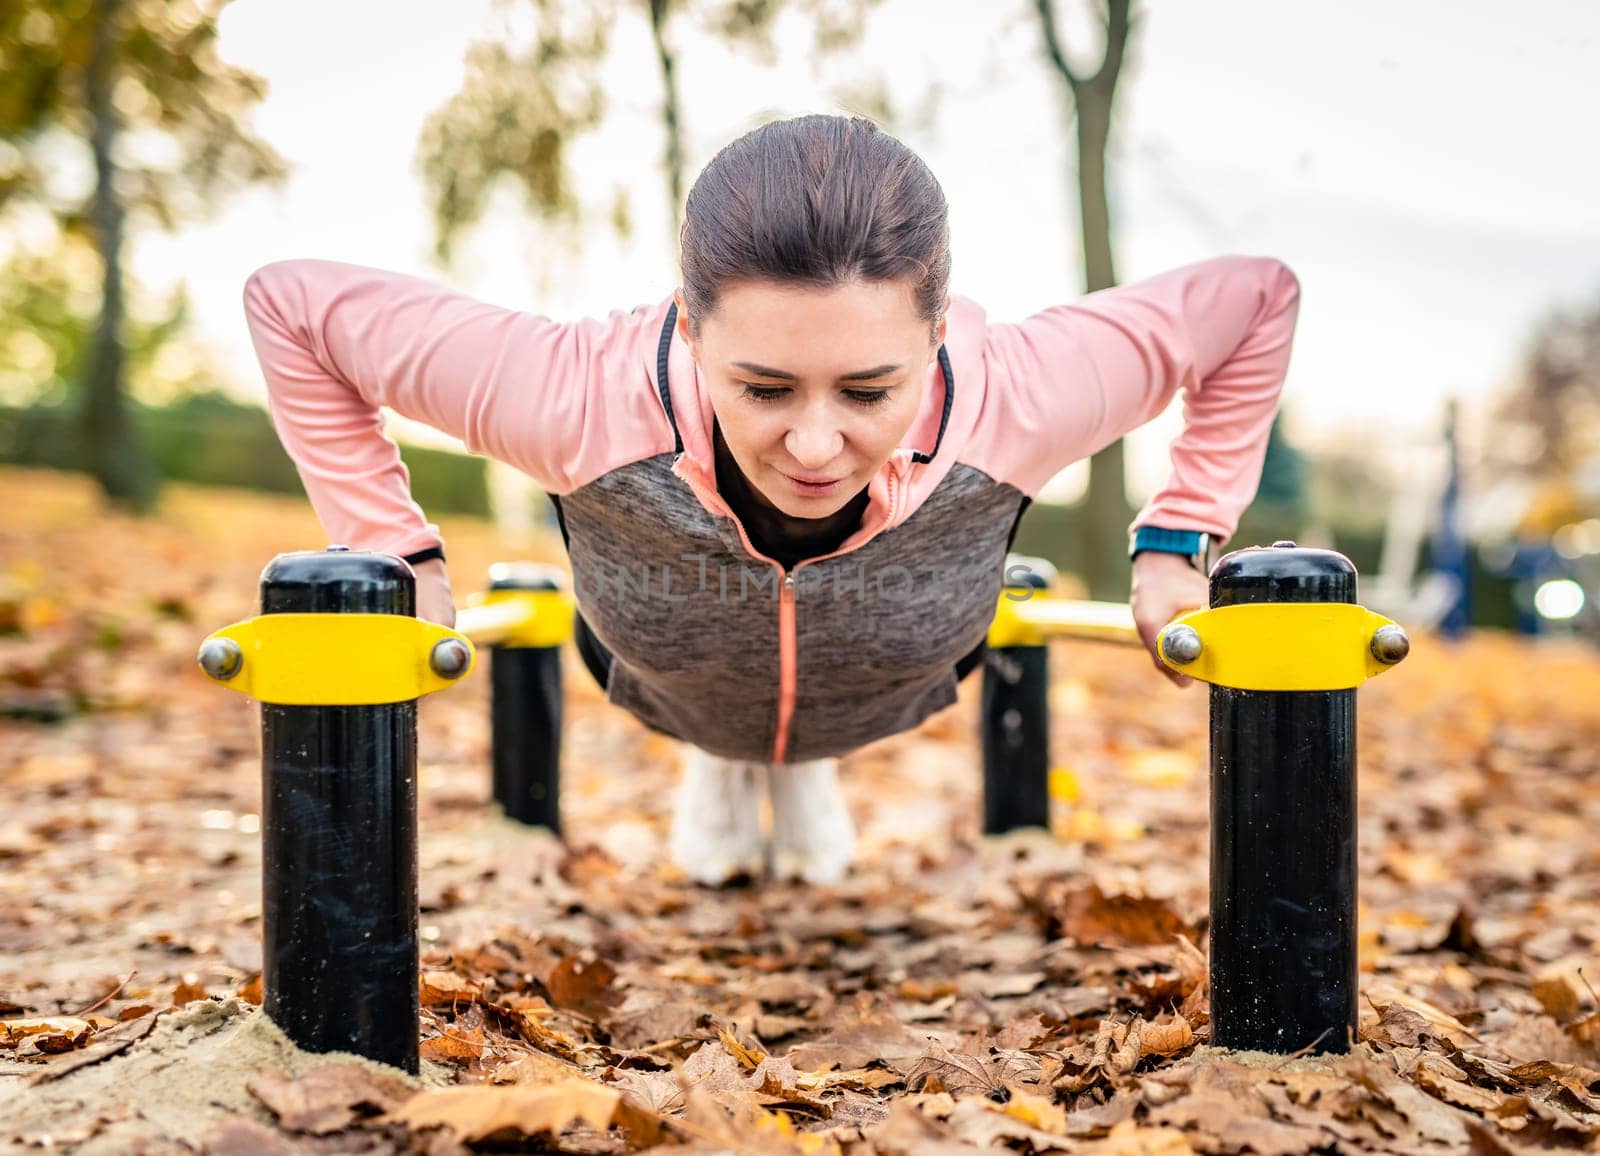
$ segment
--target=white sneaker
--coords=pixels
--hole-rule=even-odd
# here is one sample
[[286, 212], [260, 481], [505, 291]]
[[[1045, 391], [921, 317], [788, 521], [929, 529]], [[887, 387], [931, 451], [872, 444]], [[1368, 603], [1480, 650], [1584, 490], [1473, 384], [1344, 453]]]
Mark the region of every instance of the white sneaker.
[[789, 764], [770, 764], [767, 769], [774, 820], [769, 867], [772, 875], [781, 880], [799, 880], [813, 884], [832, 884], [843, 880], [854, 858], [856, 831], [838, 781], [838, 758], [827, 758]]
[[765, 788], [766, 764], [726, 759], [687, 743], [683, 745], [683, 776], [676, 796], [669, 840], [669, 857], [695, 881], [708, 886], [721, 886], [742, 875], [757, 876], [763, 868], [764, 850], [760, 820], [760, 801]]

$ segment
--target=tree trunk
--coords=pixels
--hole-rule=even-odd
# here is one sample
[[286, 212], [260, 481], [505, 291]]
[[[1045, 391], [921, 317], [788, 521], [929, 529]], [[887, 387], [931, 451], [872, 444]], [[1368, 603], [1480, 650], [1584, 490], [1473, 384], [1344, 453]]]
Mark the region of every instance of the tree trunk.
[[670, 203], [669, 218], [675, 243], [685, 195], [684, 186], [682, 131], [680, 121], [680, 99], [675, 71], [676, 61], [665, 42], [665, 27], [670, 16], [670, 0], [649, 0], [652, 36], [663, 80], [663, 121], [666, 139], [665, 155]]
[[119, 127], [111, 96], [115, 79], [116, 23], [119, 0], [96, 0], [92, 43], [86, 80], [87, 103], [92, 122], [91, 143], [97, 173], [90, 215], [103, 265], [103, 302], [90, 349], [83, 382], [81, 419], [86, 465], [110, 501], [135, 512], [147, 512], [155, 503], [159, 481], [131, 422], [124, 393], [125, 357], [121, 334], [124, 309], [121, 256], [124, 211], [115, 186], [113, 147]]
[[[1105, 161], [1111, 118], [1113, 89], [1108, 85], [1093, 83], [1076, 86], [1076, 104], [1078, 125], [1078, 178], [1086, 292], [1109, 288], [1117, 283], [1112, 252]], [[1120, 438], [1092, 457], [1085, 505], [1086, 579], [1092, 599], [1121, 600], [1127, 597], [1131, 569], [1127, 557], [1127, 533], [1134, 511], [1127, 498], [1124, 443]]]
[[[1086, 292], [1115, 286], [1106, 174], [1106, 158], [1115, 94], [1130, 27], [1131, 0], [1107, 0], [1105, 57], [1094, 75], [1084, 78], [1074, 73], [1061, 47], [1051, 0], [1035, 0], [1047, 57], [1060, 83], [1065, 123], [1077, 122], [1077, 179]], [[1093, 599], [1123, 600], [1128, 594], [1130, 568], [1127, 556], [1127, 529], [1134, 512], [1126, 495], [1124, 446], [1120, 439], [1091, 458], [1089, 486], [1084, 504], [1084, 575]]]

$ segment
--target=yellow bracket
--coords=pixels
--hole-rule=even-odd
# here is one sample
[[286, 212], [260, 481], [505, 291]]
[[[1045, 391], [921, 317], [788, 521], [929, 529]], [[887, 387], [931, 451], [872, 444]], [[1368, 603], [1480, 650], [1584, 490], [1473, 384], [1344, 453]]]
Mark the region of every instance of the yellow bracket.
[[520, 648], [558, 647], [570, 640], [573, 633], [574, 602], [565, 590], [500, 589], [473, 594], [457, 617], [456, 628], [477, 643]]
[[[211, 676], [220, 684], [265, 702], [280, 705], [370, 705], [404, 702], [451, 686], [469, 674], [475, 662], [475, 650], [466, 636], [436, 623], [401, 615], [354, 613], [282, 613], [262, 615], [230, 625], [209, 635], [201, 651], [214, 641], [227, 640], [239, 646], [237, 672], [228, 677]], [[469, 664], [455, 678], [440, 676], [429, 665], [433, 648], [445, 640], [456, 640], [465, 646]]]
[[[1247, 603], [1194, 611], [1177, 617], [1161, 631], [1159, 648], [1162, 660], [1170, 669], [1212, 684], [1241, 690], [1314, 691], [1350, 689], [1391, 668], [1373, 654], [1373, 637], [1381, 627], [1397, 625], [1392, 620], [1352, 603]], [[1179, 627], [1190, 627], [1200, 638], [1200, 654], [1190, 663], [1177, 663], [1167, 655], [1167, 639]]]

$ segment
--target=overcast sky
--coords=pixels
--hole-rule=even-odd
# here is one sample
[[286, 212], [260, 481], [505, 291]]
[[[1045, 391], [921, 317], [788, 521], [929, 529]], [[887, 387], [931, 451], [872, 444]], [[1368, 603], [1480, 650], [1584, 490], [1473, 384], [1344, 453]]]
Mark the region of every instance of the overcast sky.
[[[1380, 428], [1405, 442], [1432, 432], [1448, 394], [1478, 405], [1509, 378], [1530, 328], [1546, 310], [1600, 296], [1600, 161], [1592, 121], [1600, 105], [1600, 4], [1463, 2], [1288, 4], [1257, 0], [1148, 0], [1119, 95], [1112, 193], [1119, 275], [1124, 282], [1223, 252], [1269, 254], [1289, 262], [1303, 283], [1302, 313], [1286, 398], [1291, 435], [1306, 443]], [[237, 0], [222, 15], [223, 55], [263, 75], [272, 86], [254, 125], [295, 167], [285, 188], [236, 196], [213, 222], [136, 243], [135, 271], [154, 286], [188, 279], [201, 332], [222, 351], [243, 393], [262, 395], [238, 301], [250, 270], [278, 257], [315, 256], [375, 265], [444, 280], [499, 303], [570, 318], [660, 299], [677, 276], [659, 172], [659, 83], [644, 20], [635, 14], [618, 26], [608, 92], [614, 109], [606, 131], [577, 152], [584, 187], [602, 199], [617, 182], [632, 182], [637, 230], [625, 245], [600, 232], [583, 239], [581, 259], [550, 256], [554, 247], [509, 210], [494, 217], [451, 273], [431, 265], [428, 215], [412, 164], [421, 121], [460, 86], [464, 48], [490, 28], [488, 0]], [[686, 28], [682, 40], [682, 99], [693, 170], [768, 112], [832, 111], [827, 84], [880, 71], [903, 107], [918, 106], [936, 78], [942, 85], [933, 130], [905, 133], [941, 180], [951, 204], [956, 291], [979, 300], [994, 319], [1017, 319], [1081, 292], [1067, 141], [1028, 0], [884, 0], [854, 61], [815, 74], [800, 24], [783, 25], [784, 58], [774, 70], [734, 56]], [[1172, 412], [1134, 441], [1133, 490], [1144, 493], [1164, 474], [1165, 444], [1177, 426]], [[1056, 0], [1069, 28], [1069, 54], [1086, 63], [1093, 50], [1084, 6]]]

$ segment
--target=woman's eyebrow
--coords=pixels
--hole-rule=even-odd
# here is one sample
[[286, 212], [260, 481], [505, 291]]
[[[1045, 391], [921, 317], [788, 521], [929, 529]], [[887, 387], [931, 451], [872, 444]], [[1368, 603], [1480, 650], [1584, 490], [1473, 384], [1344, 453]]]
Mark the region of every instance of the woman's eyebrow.
[[[730, 363], [735, 367], [743, 370], [752, 375], [773, 379], [789, 381], [798, 381], [797, 377], [790, 373], [743, 361], [737, 361]], [[864, 381], [882, 377], [902, 369], [903, 365], [897, 363], [883, 365], [867, 370], [857, 371], [839, 376], [838, 381]]]

